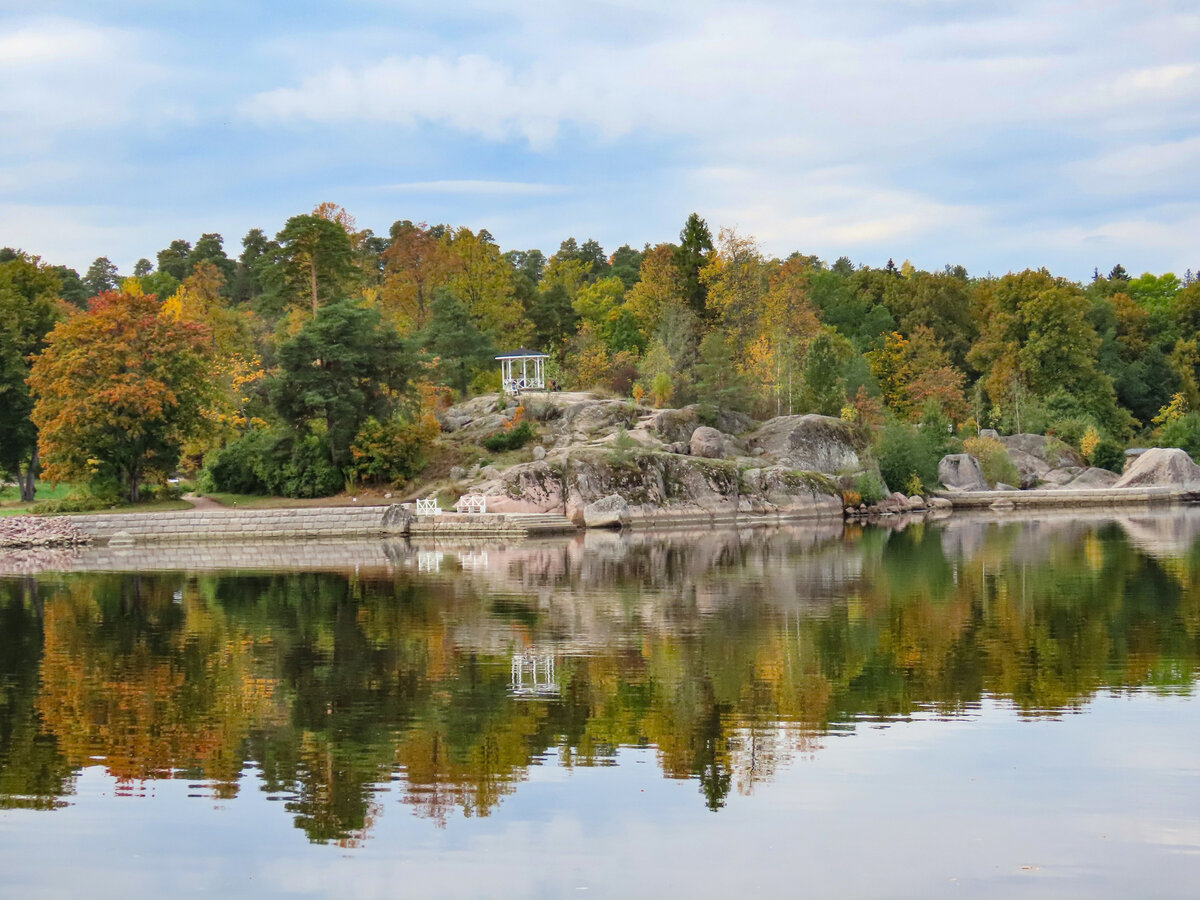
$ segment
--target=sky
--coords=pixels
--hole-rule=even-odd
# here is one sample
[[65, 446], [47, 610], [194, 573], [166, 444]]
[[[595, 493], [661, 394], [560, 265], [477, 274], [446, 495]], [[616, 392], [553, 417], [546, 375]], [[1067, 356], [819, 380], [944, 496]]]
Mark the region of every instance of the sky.
[[756, 238], [768, 254], [809, 253], [874, 265], [906, 259], [926, 270], [959, 263], [978, 276], [1041, 266], [1078, 280], [1121, 263], [1131, 273], [1200, 270], [1200, 6], [1192, 0], [1006, 0], [805, 0], [717, 3], [700, 0], [561, 0], [543, 5], [512, 0], [286, 2], [0, 2], [0, 242], [82, 270], [98, 255], [109, 256], [124, 272], [176, 239], [220, 231], [232, 257], [251, 226], [275, 233], [288, 217], [332, 200], [380, 235], [397, 219], [488, 228], [503, 249], [555, 249], [565, 237], [594, 238], [607, 248], [675, 240], [689, 212]]

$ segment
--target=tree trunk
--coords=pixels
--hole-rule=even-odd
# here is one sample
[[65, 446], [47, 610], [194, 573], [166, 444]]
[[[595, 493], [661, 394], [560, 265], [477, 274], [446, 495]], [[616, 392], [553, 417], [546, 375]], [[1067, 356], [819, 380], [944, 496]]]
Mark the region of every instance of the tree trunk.
[[18, 480], [21, 502], [32, 502], [35, 496], [36, 484], [36, 477], [38, 466], [38, 450], [35, 444], [28, 466], [23, 474], [18, 472]]

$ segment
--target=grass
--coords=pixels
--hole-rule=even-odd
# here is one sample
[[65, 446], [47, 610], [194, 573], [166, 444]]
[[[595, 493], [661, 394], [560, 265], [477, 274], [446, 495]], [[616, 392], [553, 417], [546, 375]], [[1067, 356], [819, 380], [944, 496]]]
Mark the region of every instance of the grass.
[[[75, 489], [76, 485], [66, 484], [54, 485], [40, 481], [35, 484], [35, 500], [31, 502], [23, 502], [19, 500], [19, 491], [15, 485], [6, 485], [0, 489], [0, 518], [30, 514], [31, 507], [38, 502], [55, 499], [63, 499]], [[132, 504], [123, 504], [112, 508], [69, 514], [78, 515], [117, 513], [135, 513], [191, 509], [191, 504], [183, 500], [165, 500]]]
[[13, 516], [27, 514], [34, 503], [44, 500], [64, 498], [75, 486], [68, 484], [60, 484], [54, 485], [39, 481], [35, 485], [35, 500], [31, 502], [23, 502], [19, 499], [20, 495], [19, 490], [15, 485], [4, 485], [0, 490], [0, 516]]
[[356, 505], [386, 505], [397, 501], [385, 497], [375, 488], [352, 494], [340, 494], [322, 498], [302, 499], [273, 496], [216, 492], [208, 493], [204, 496], [226, 507], [260, 509], [310, 507], [326, 507]]

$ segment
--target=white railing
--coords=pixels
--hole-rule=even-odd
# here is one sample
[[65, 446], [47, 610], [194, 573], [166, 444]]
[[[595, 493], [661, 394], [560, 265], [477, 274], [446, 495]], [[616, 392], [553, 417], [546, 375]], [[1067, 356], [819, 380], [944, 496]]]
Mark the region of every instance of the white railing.
[[506, 393], [515, 394], [528, 390], [545, 390], [544, 380], [533, 377], [527, 378], [517, 378], [505, 379], [503, 382], [503, 388]]
[[435, 497], [430, 497], [416, 500], [416, 515], [440, 515], [442, 511]]
[[486, 496], [481, 494], [475, 495], [463, 495], [457, 502], [455, 506], [455, 510], [460, 513], [474, 513], [481, 514], [486, 512]]

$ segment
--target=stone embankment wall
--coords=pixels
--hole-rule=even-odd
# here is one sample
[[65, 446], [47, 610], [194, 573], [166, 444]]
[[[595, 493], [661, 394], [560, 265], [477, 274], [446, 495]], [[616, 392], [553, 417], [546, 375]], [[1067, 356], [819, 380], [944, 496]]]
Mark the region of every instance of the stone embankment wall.
[[1017, 491], [979, 491], [945, 492], [937, 495], [949, 499], [955, 509], [973, 509], [988, 508], [996, 504], [1006, 507], [1025, 508], [1115, 507], [1135, 504], [1175, 503], [1200, 501], [1200, 486], [1190, 487], [1161, 487], [1094, 489], [1033, 489]]
[[134, 543], [224, 539], [247, 540], [304, 537], [359, 537], [378, 536], [389, 533], [384, 521], [388, 507], [313, 507], [294, 509], [202, 510], [175, 512], [84, 515], [68, 517], [70, 522], [98, 543], [106, 543], [115, 537], [127, 535]]
[[563, 517], [509, 514], [464, 515], [449, 513], [434, 517], [415, 517], [401, 506], [377, 507], [319, 507], [280, 509], [202, 510], [175, 512], [84, 515], [65, 517], [96, 544], [180, 543], [210, 541], [252, 541], [282, 539], [341, 539], [398, 537], [403, 535], [437, 537], [488, 535], [513, 537], [574, 531], [574, 527]]

